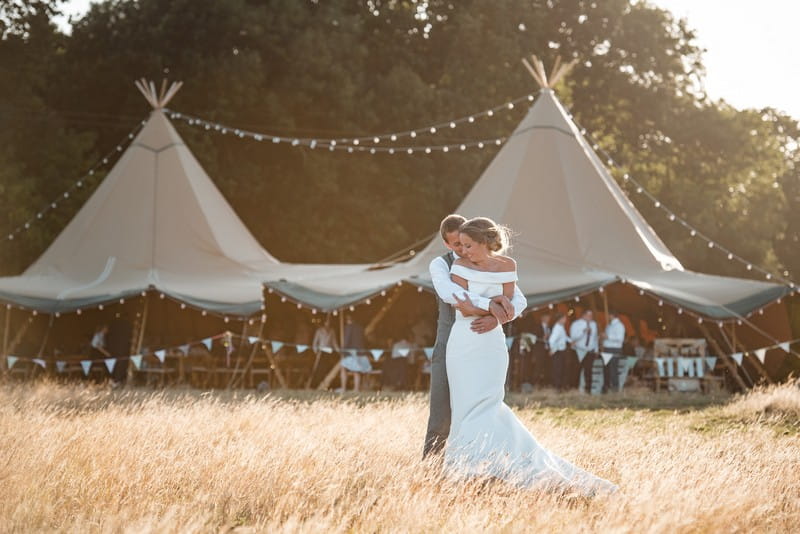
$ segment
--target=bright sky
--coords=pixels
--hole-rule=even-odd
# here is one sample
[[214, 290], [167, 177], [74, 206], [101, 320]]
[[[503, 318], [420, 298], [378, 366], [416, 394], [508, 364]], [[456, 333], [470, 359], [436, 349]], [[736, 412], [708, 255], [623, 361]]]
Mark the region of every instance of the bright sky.
[[[671, 11], [677, 16], [688, 20], [690, 27], [696, 29], [698, 45], [707, 50], [704, 57], [706, 68], [706, 86], [708, 94], [715, 99], [721, 98], [738, 108], [750, 107], [757, 108], [769, 106], [788, 113], [800, 121], [800, 47], [797, 40], [800, 21], [800, 0], [648, 0], [653, 4]], [[68, 0], [64, 7], [66, 14], [81, 15], [88, 10], [90, 0]]]

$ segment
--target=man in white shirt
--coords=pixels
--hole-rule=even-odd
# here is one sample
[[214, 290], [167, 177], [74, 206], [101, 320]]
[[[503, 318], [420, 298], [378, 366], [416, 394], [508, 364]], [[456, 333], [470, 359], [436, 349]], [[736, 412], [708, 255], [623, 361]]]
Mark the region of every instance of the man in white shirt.
[[595, 360], [598, 356], [598, 329], [597, 324], [593, 319], [593, 311], [587, 308], [579, 319], [575, 320], [570, 327], [570, 338], [577, 356], [579, 363], [579, 374], [582, 369], [584, 376], [584, 380], [586, 393], [591, 393], [592, 379], [592, 367]]
[[548, 339], [549, 349], [552, 359], [552, 381], [553, 385], [558, 391], [562, 391], [568, 388], [569, 381], [567, 376], [570, 339], [566, 331], [566, 315], [559, 313], [555, 316], [555, 321]]
[[610, 321], [606, 327], [603, 339], [603, 352], [611, 355], [611, 359], [606, 362], [604, 369], [604, 383], [603, 392], [610, 390], [615, 392], [619, 391], [619, 379], [618, 364], [626, 334], [626, 330], [616, 311], [612, 310], [609, 313]]
[[455, 260], [461, 253], [459, 228], [466, 220], [463, 216], [453, 214], [448, 216], [440, 224], [440, 234], [449, 252], [431, 261], [429, 268], [431, 279], [438, 298], [439, 314], [436, 340], [431, 360], [430, 391], [430, 411], [423, 453], [423, 458], [440, 453], [443, 448], [450, 429], [450, 401], [445, 362], [446, 344], [454, 321], [456, 307], [466, 316], [477, 316], [472, 322], [472, 330], [479, 333], [485, 333], [494, 329], [500, 322], [505, 323], [512, 320], [521, 314], [527, 306], [527, 301], [517, 286], [511, 303], [503, 295], [493, 300], [471, 293], [452, 281], [450, 274], [450, 268]]

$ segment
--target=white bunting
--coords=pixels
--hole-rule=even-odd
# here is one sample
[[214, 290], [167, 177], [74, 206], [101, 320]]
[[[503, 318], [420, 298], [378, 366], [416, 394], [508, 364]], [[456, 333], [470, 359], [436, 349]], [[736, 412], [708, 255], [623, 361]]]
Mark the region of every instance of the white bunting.
[[131, 362], [133, 363], [137, 370], [141, 370], [142, 359], [142, 355], [132, 355], [130, 358]]
[[248, 342], [252, 345], [257, 343], [260, 340], [259, 337], [255, 336], [249, 336], [248, 338]]
[[710, 357], [706, 357], [706, 362], [708, 366], [709, 369], [713, 371], [715, 368], [717, 360], [717, 356], [708, 356]]
[[166, 354], [166, 349], [162, 349], [160, 350], [155, 351], [155, 355], [162, 364], [164, 363]]
[[765, 359], [767, 350], [766, 348], [762, 348], [754, 351], [755, 354], [759, 361], [763, 364], [765, 363]]
[[612, 359], [613, 355], [612, 353], [602, 352], [600, 353], [602, 360], [603, 358], [604, 365], [607, 365], [610, 360]]
[[506, 340], [506, 344], [508, 349], [510, 350], [513, 344], [514, 340], [514, 338], [512, 337], [507, 337]]
[[64, 361], [57, 361], [55, 362], [56, 368], [58, 373], [62, 373], [65, 371], [66, 367], [66, 362]]
[[327, 354], [333, 353], [333, 349], [330, 347], [320, 347], [320, 349], [322, 352], [329, 353]]
[[271, 341], [271, 348], [273, 353], [277, 353], [284, 345], [284, 343], [283, 342], [275, 341]]
[[188, 355], [189, 354], [190, 344], [184, 344], [179, 347], [179, 349], [184, 355]]
[[433, 354], [434, 350], [434, 347], [427, 347], [423, 349], [426, 356], [429, 360], [432, 359]]
[[209, 351], [211, 350], [212, 342], [212, 338], [207, 338], [202, 340], [202, 343], [206, 346]]
[[19, 358], [15, 356], [7, 356], [7, 367], [8, 369], [12, 369]]
[[80, 363], [83, 370], [85, 376], [88, 376], [89, 372], [91, 368], [92, 362], [91, 360], [82, 360]]
[[407, 357], [410, 352], [410, 349], [408, 348], [398, 348], [397, 350], [399, 355], [403, 357]]
[[380, 359], [384, 352], [384, 350], [380, 349], [373, 349], [370, 351], [372, 355], [374, 360], [376, 361]]
[[778, 345], [782, 350], [788, 353], [789, 351], [790, 353], [790, 343], [788, 342], [783, 342]]
[[109, 374], [112, 374], [116, 364], [117, 360], [116, 358], [109, 358], [104, 360], [104, 362], [108, 370]]
[[305, 352], [308, 348], [308, 345], [302, 345], [298, 344], [297, 346], [296, 344], [296, 350], [298, 354]]
[[32, 360], [34, 364], [38, 365], [44, 369], [46, 369], [46, 364], [45, 360], [38, 358], [36, 358]]
[[731, 358], [739, 365], [741, 366], [743, 357], [743, 353], [733, 353], [732, 355], [731, 353]]

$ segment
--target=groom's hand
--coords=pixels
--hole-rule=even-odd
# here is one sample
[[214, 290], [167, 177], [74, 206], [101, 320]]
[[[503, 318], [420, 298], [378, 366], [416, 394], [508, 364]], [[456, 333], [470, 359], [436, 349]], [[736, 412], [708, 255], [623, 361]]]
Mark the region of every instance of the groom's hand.
[[471, 330], [479, 334], [483, 334], [492, 330], [499, 324], [496, 318], [492, 314], [487, 316], [481, 317], [476, 319], [471, 322]]

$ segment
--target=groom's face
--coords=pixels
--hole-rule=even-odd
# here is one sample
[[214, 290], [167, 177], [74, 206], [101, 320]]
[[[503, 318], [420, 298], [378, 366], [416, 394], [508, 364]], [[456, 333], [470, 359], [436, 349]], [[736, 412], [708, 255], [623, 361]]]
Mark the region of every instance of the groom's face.
[[457, 256], [461, 257], [463, 253], [462, 247], [463, 247], [460, 241], [460, 234], [457, 230], [445, 234], [445, 243], [446, 247], [454, 252]]

